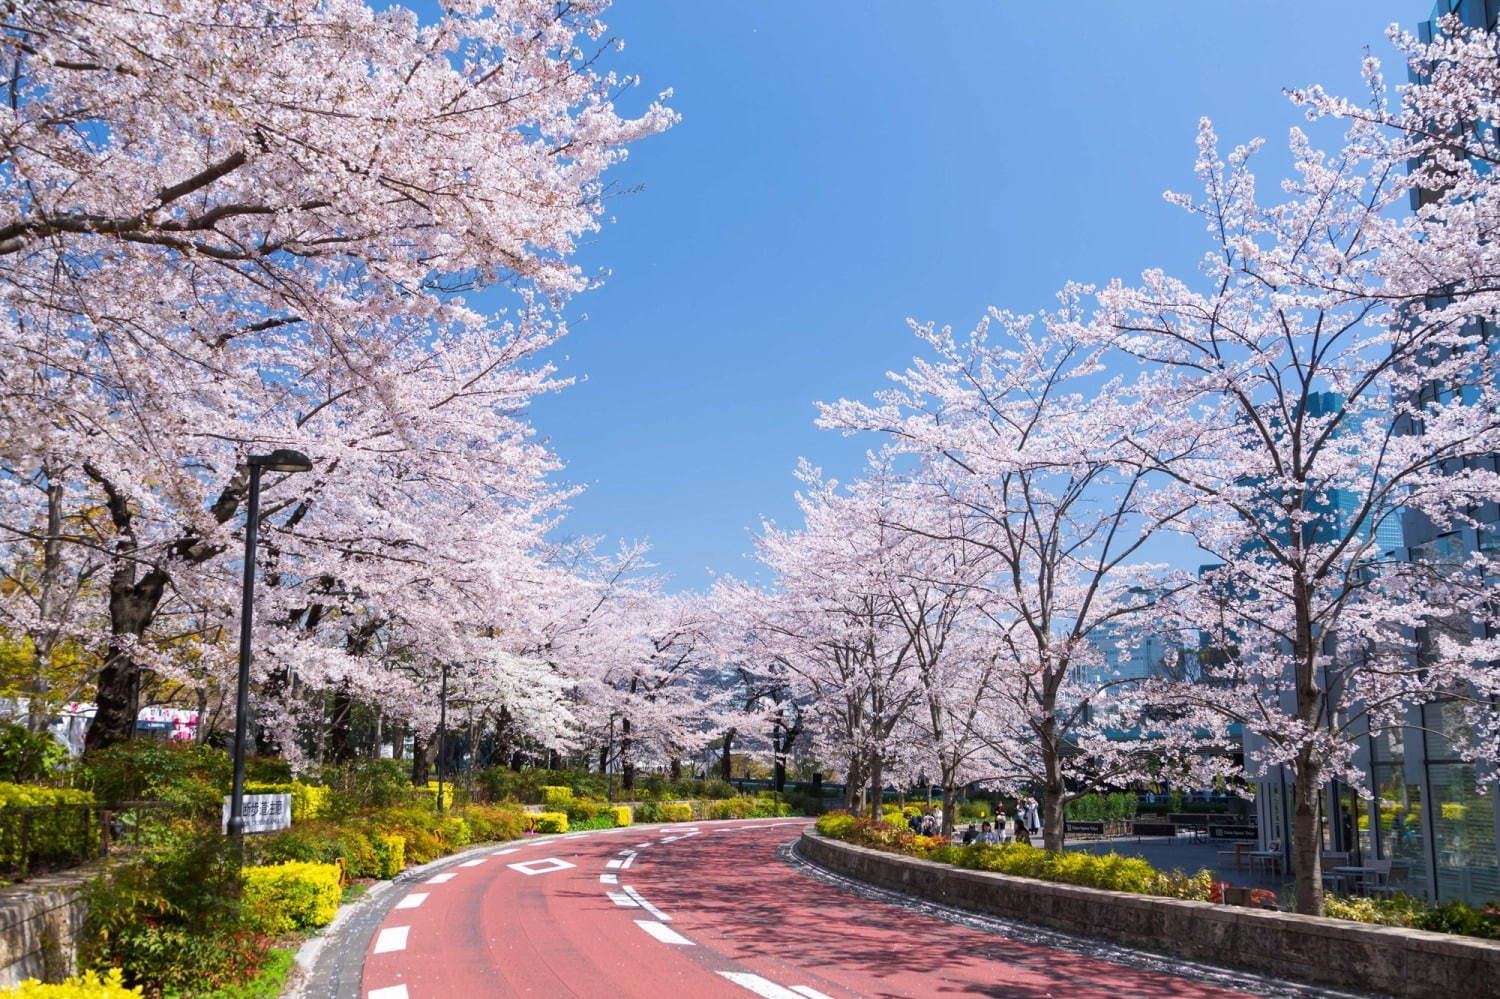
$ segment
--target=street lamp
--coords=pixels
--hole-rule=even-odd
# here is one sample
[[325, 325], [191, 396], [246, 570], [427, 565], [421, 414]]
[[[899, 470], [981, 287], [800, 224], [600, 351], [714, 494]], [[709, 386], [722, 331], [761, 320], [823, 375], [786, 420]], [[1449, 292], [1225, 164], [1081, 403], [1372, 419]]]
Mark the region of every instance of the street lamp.
[[270, 454], [247, 457], [249, 475], [242, 596], [242, 603], [236, 698], [235, 736], [233, 754], [233, 777], [227, 834], [242, 842], [244, 828], [243, 797], [248, 714], [256, 547], [257, 543], [259, 494], [262, 471], [267, 469], [287, 473], [311, 471], [312, 463], [303, 453], [289, 449], [277, 449]]

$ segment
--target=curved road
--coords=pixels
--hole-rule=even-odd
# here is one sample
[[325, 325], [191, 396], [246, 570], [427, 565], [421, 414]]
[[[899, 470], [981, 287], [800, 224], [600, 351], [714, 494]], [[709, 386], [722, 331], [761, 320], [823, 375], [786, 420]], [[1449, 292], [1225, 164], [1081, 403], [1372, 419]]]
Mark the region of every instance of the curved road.
[[1074, 999], [1226, 999], [1243, 996], [1320, 996], [1333, 994], [1203, 967], [1178, 967], [1165, 959], [969, 916], [850, 885], [801, 865], [786, 850], [806, 821], [763, 820], [620, 829], [547, 838], [488, 850], [410, 886], [379, 923], [365, 952], [360, 993], [369, 999], [484, 999], [503, 996], [544, 997], [842, 999], [849, 997], [975, 996]]

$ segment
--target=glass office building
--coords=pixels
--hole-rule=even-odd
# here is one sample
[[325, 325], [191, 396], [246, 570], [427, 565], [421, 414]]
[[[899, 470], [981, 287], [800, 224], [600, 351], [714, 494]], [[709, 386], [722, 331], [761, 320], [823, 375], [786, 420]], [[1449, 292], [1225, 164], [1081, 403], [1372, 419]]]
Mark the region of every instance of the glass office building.
[[[1433, 703], [1411, 710], [1406, 727], [1363, 736], [1358, 759], [1373, 797], [1363, 799], [1340, 781], [1326, 789], [1323, 805], [1325, 849], [1357, 851], [1362, 860], [1392, 859], [1393, 878], [1404, 881], [1407, 892], [1437, 901], [1457, 899], [1477, 904], [1500, 897], [1500, 788], [1481, 795], [1478, 788], [1495, 761], [1465, 762], [1456, 747], [1467, 741], [1462, 713], [1452, 703]], [[1399, 537], [1381, 524], [1381, 548], [1415, 559], [1460, 560], [1473, 551], [1500, 553], [1500, 509], [1493, 504], [1475, 512], [1480, 526], [1441, 531], [1423, 517], [1409, 513], [1403, 519]], [[1288, 773], [1277, 770], [1259, 781], [1257, 807], [1262, 843], [1289, 844], [1292, 789]], [[1453, 13], [1467, 26], [1495, 30], [1500, 23], [1500, 0], [1439, 0], [1417, 32], [1425, 42], [1435, 37], [1438, 19]], [[1454, 619], [1432, 622], [1426, 630], [1486, 637], [1471, 621]], [[1246, 734], [1247, 760], [1259, 748], [1253, 735]], [[1432, 636], [1420, 635], [1418, 657]], [[1493, 465], [1500, 455], [1479, 459]], [[1500, 343], [1498, 335], [1487, 338], [1490, 344]]]

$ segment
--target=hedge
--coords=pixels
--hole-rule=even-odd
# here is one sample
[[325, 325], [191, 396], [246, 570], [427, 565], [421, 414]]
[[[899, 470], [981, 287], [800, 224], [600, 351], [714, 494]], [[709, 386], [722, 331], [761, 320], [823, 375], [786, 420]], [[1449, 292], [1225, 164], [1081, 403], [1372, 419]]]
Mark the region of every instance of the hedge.
[[341, 873], [337, 864], [289, 863], [279, 865], [245, 868], [242, 898], [246, 923], [250, 928], [272, 935], [278, 935], [296, 929], [316, 928], [331, 922], [335, 916], [342, 896]]
[[123, 985], [121, 968], [112, 968], [103, 977], [89, 970], [76, 977], [71, 977], [60, 983], [47, 984], [35, 979], [28, 979], [3, 991], [0, 995], [9, 999], [139, 999], [143, 994], [141, 987], [128, 988]]
[[568, 831], [568, 815], [564, 812], [545, 812], [527, 814], [528, 831], [544, 834], [559, 833], [564, 833]]
[[[78, 861], [98, 854], [100, 825], [91, 812], [80, 808], [63, 808], [53, 812], [23, 813], [0, 813], [0, 867], [12, 870], [40, 861]], [[94, 803], [93, 793], [84, 790], [52, 788], [0, 782], [0, 809], [13, 808], [88, 805]]]
[[610, 809], [614, 820], [614, 827], [622, 827], [631, 825], [633, 820], [632, 809], [628, 806], [615, 806]]
[[288, 783], [263, 783], [247, 784], [244, 789], [246, 794], [288, 794], [292, 796], [292, 822], [306, 821], [322, 817], [327, 814], [330, 788], [295, 781]]
[[952, 845], [943, 838], [915, 835], [908, 828], [885, 823], [877, 823], [842, 812], [832, 812], [820, 817], [815, 825], [821, 835], [889, 852], [905, 854], [955, 866], [1095, 888], [1179, 898], [1207, 900], [1212, 890], [1212, 874], [1205, 869], [1189, 875], [1180, 871], [1159, 872], [1143, 859], [1111, 853], [1100, 855], [1077, 852], [1054, 853], [1024, 844], [973, 844], [966, 846]]
[[692, 804], [685, 803], [666, 803], [659, 806], [659, 814], [662, 822], [685, 822], [692, 821], [693, 817]]

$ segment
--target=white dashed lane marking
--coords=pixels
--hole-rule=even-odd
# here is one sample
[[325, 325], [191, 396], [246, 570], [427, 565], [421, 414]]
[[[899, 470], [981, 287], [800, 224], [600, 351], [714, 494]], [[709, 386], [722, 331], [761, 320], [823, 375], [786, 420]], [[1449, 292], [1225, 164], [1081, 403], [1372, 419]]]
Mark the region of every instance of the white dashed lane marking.
[[457, 866], [464, 867], [474, 867], [485, 863], [486, 858], [481, 857], [461, 863]]
[[606, 894], [617, 906], [626, 907], [637, 907], [638, 903], [622, 892], [611, 892], [606, 892]]
[[373, 954], [378, 954], [405, 950], [410, 926], [401, 926], [399, 927], [389, 927], [381, 930], [378, 935], [373, 950]]
[[647, 920], [635, 920], [636, 924], [649, 934], [659, 941], [668, 944], [692, 946], [692, 941], [659, 922]]
[[623, 865], [623, 861], [619, 859], [612, 859], [607, 861], [605, 865], [607, 869], [620, 869]]
[[830, 999], [824, 994], [806, 986], [787, 988], [755, 974], [742, 972], [721, 971], [717, 973], [732, 982], [765, 999]]
[[405, 985], [397, 985], [370, 990], [367, 994], [367, 999], [409, 999], [407, 989]]
[[631, 898], [641, 907], [663, 922], [670, 922], [671, 918], [642, 897], [632, 886], [625, 886], [622, 891]]
[[409, 909], [416, 908], [422, 905], [429, 896], [429, 893], [421, 892], [415, 892], [407, 895], [398, 902], [394, 907], [396, 909]]
[[600, 875], [600, 883], [612, 885], [618, 884], [618, 875], [611, 873], [605, 873]]
[[504, 849], [492, 851], [490, 855], [493, 856], [501, 856], [516, 853], [518, 848], [510, 848], [508, 849]]
[[441, 884], [451, 880], [457, 876], [456, 871], [439, 874], [427, 879], [427, 883], [434, 884]]

